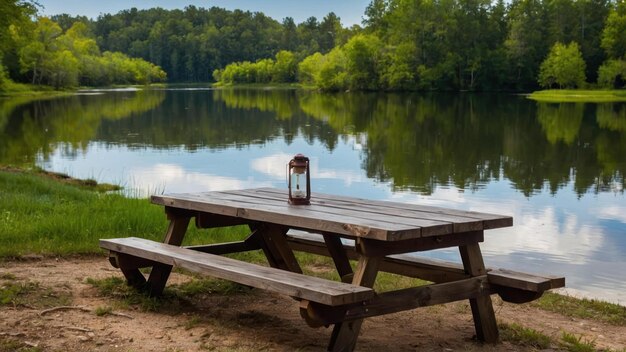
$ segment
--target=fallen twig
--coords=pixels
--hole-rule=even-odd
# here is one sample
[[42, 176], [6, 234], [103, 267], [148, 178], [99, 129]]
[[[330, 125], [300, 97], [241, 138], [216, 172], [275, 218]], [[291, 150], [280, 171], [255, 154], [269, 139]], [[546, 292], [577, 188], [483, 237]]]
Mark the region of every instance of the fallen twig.
[[92, 332], [92, 330], [90, 329], [78, 327], [66, 326], [68, 327], [63, 327], [64, 329], [69, 330], [84, 332]]
[[42, 316], [49, 313], [61, 310], [78, 310], [86, 312], [91, 312], [91, 309], [86, 308], [82, 306], [57, 306], [59, 307], [55, 307], [41, 311], [38, 315]]
[[111, 315], [123, 317], [130, 319], [135, 319], [131, 316], [123, 313], [112, 312], [107, 313], [110, 315]]

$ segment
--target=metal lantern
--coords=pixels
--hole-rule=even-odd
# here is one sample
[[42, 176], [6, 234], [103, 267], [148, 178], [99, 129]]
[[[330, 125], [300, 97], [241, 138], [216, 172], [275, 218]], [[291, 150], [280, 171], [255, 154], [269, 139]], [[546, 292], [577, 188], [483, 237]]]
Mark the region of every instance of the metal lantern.
[[301, 154], [296, 154], [288, 164], [288, 179], [289, 203], [295, 205], [306, 205], [310, 204], [310, 197], [311, 193], [310, 188], [310, 175], [309, 158]]

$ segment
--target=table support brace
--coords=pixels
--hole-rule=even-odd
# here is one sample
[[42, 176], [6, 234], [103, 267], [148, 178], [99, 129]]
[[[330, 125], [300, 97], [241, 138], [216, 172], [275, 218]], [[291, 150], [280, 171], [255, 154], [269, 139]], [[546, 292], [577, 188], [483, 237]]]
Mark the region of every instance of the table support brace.
[[[497, 342], [498, 338], [498, 330], [491, 298], [488, 292], [475, 298], [469, 299], [476, 331], [476, 335], [479, 340], [491, 343]], [[486, 270], [478, 242], [473, 244], [459, 246], [462, 261], [466, 272], [472, 277], [486, 275]]]
[[[332, 333], [330, 342], [328, 347], [328, 351], [353, 351], [358, 337], [363, 320], [361, 319], [357, 319], [352, 321], [344, 322], [335, 325]], [[373, 287], [382, 257], [367, 257], [363, 256], [359, 260], [352, 284], [368, 287]]]

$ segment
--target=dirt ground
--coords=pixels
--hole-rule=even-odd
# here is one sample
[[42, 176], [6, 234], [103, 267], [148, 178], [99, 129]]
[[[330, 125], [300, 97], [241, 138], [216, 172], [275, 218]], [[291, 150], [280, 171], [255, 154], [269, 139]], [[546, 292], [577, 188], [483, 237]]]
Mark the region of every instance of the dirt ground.
[[[0, 305], [0, 351], [18, 350], [28, 348], [35, 351], [301, 351], [324, 351], [332, 328], [310, 329], [300, 317], [296, 302], [289, 298], [256, 289], [246, 294], [209, 294], [195, 300], [183, 310], [174, 314], [159, 312], [144, 312], [136, 308], [118, 308], [113, 298], [100, 296], [98, 290], [86, 282], [87, 278], [100, 279], [123, 275], [103, 257], [68, 259], [40, 258], [31, 260], [0, 263], [0, 287], [8, 282], [37, 283], [37, 289], [48, 292], [50, 296], [66, 296], [63, 305], [72, 309], [57, 309], [49, 305]], [[495, 345], [483, 345], [473, 340], [474, 330], [469, 306], [465, 301], [367, 319], [364, 323], [357, 346], [358, 351], [524, 351], [533, 349], [506, 341]], [[525, 305], [506, 304], [493, 296], [498, 322], [515, 323], [537, 330], [558, 340], [564, 330], [595, 343], [597, 348], [609, 348], [620, 351], [626, 348], [626, 328], [573, 318], [547, 312]], [[170, 282], [183, 282], [191, 278], [182, 274], [173, 274]], [[97, 308], [113, 307], [112, 314], [96, 315]]]

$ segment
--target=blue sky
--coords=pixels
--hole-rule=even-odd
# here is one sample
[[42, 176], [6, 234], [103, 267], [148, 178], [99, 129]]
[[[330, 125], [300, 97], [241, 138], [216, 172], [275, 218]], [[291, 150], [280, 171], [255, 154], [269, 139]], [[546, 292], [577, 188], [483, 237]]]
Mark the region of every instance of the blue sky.
[[100, 13], [117, 13], [118, 11], [135, 7], [141, 9], [156, 7], [161, 7], [167, 9], [183, 8], [189, 4], [206, 8], [217, 6], [231, 10], [236, 9], [259, 11], [279, 21], [288, 16], [293, 17], [296, 23], [302, 22], [310, 16], [315, 16], [320, 20], [331, 11], [340, 17], [343, 25], [348, 26], [361, 23], [362, 16], [370, 0], [317, 0], [313, 1], [287, 0], [230, 0], [190, 1], [144, 0], [139, 1], [123, 0], [105, 0], [97, 1], [75, 0], [39, 0], [38, 2], [44, 7], [39, 13], [48, 16], [63, 13], [67, 13], [71, 15], [83, 15], [95, 19]]

